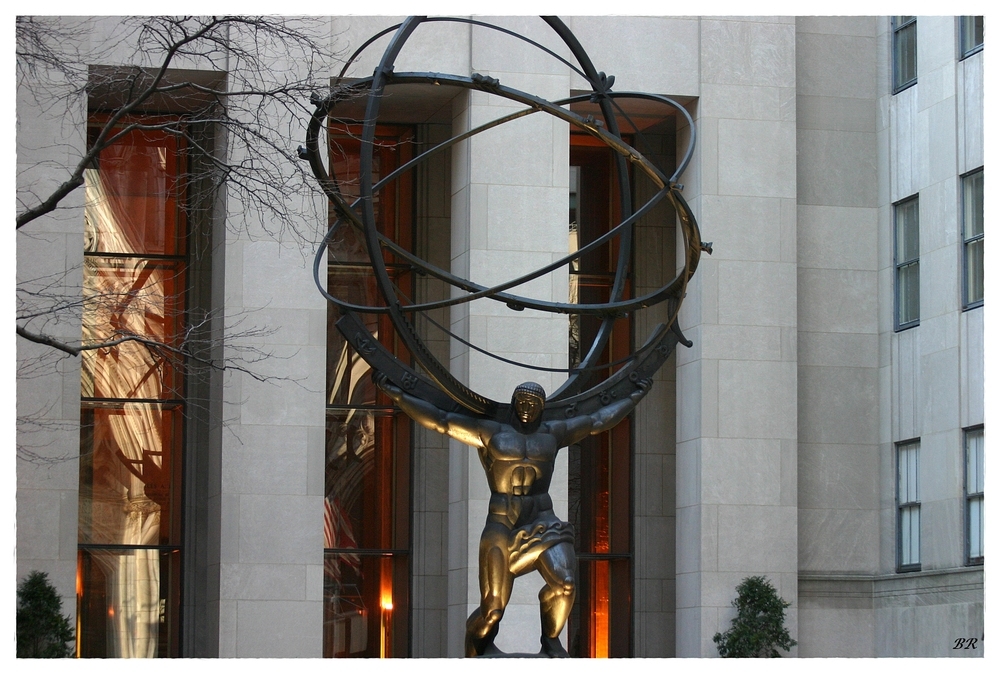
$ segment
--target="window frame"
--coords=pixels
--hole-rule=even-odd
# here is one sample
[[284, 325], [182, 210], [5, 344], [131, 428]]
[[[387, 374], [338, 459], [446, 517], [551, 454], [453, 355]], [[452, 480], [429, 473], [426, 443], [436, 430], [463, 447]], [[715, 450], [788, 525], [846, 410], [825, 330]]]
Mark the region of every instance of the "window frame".
[[[169, 445], [147, 455], [169, 457], [168, 476], [169, 501], [160, 516], [167, 521], [169, 537], [155, 544], [100, 540], [94, 535], [91, 523], [77, 522], [77, 657], [128, 657], [103, 651], [98, 637], [88, 641], [88, 635], [102, 635], [101, 616], [122, 602], [87, 588], [99, 586], [97, 576], [86, 571], [100, 566], [92, 563], [97, 557], [117, 554], [121, 557], [142, 552], [158, 555], [161, 563], [157, 580], [160, 597], [160, 623], [154, 657], [181, 657], [184, 612], [185, 532], [185, 478], [187, 467], [187, 377], [182, 363], [166, 364], [160, 374], [170, 382], [152, 399], [136, 395], [108, 397], [114, 390], [94, 390], [95, 373], [103, 360], [96, 351], [89, 351], [81, 363], [80, 400], [81, 420], [95, 418], [95, 411], [130, 406], [148, 408], [156, 406], [179, 414]], [[190, 197], [187, 181], [190, 157], [187, 140], [188, 120], [181, 114], [134, 114], [117, 121], [116, 128], [137, 120], [147, 123], [166, 121], [181, 123], [184, 133], [174, 135], [160, 130], [134, 130], [100, 152], [88, 170], [100, 171], [103, 153], [127, 145], [134, 133], [142, 142], [131, 141], [139, 147], [151, 136], [162, 135], [169, 140], [167, 196], [164, 200], [163, 242], [142, 238], [137, 249], [124, 249], [96, 234], [90, 239], [84, 223], [84, 302], [83, 327], [87, 327], [88, 279], [100, 279], [101, 264], [111, 268], [115, 261], [126, 266], [144, 263], [150, 268], [173, 265], [177, 270], [172, 279], [179, 282], [172, 292], [162, 295], [163, 307], [171, 306], [169, 314], [179, 318], [175, 328], [183, 333], [188, 322], [191, 259], [189, 241], [191, 226], [184, 205]], [[98, 424], [81, 427], [78, 492], [78, 507], [81, 513], [93, 505], [84, 501], [93, 495], [93, 484], [86, 484], [95, 454], [85, 448]], [[86, 129], [89, 148], [96, 130], [102, 128], [111, 118], [107, 112], [90, 112]], [[122, 455], [120, 461], [135, 476], [140, 469], [145, 486], [155, 484], [145, 479], [145, 466]], [[127, 342], [107, 349], [113, 354], [127, 353], [131, 343]]]
[[[961, 286], [963, 310], [975, 309], [984, 305], [984, 297], [969, 301], [969, 281], [968, 270], [970, 245], [984, 240], [985, 227], [983, 225], [983, 231], [973, 236], [968, 236], [969, 214], [967, 207], [966, 190], [967, 180], [971, 179], [978, 175], [984, 177], [984, 168], [980, 167], [963, 175], [959, 183], [960, 195], [959, 194], [962, 231], [961, 271], [962, 275]], [[982, 209], [985, 199], [985, 189], [984, 186], [981, 190], [981, 201], [980, 206]], [[984, 212], [980, 212], [980, 217], [984, 219]]]
[[[898, 573], [921, 571], [920, 553], [921, 549], [920, 496], [919, 484], [920, 478], [920, 440], [917, 438], [895, 443], [896, 519], [896, 569]], [[904, 561], [904, 546], [903, 525], [904, 513], [910, 514], [910, 521], [916, 514], [916, 561], [910, 560]], [[903, 463], [901, 459], [903, 452], [913, 450], [914, 465], [911, 472], [908, 460], [906, 465], [907, 487], [907, 496], [912, 497], [904, 501], [903, 488]], [[912, 480], [913, 490], [909, 489]], [[912, 529], [910, 539], [912, 542]]]
[[[958, 42], [959, 52], [959, 60], [963, 60], [983, 50], [984, 40], [971, 44], [975, 37], [975, 25], [977, 18], [981, 24], [984, 24], [984, 16], [957, 16], [959, 38]], [[972, 35], [970, 39], [970, 25], [971, 23]]]
[[[633, 499], [634, 435], [631, 419], [568, 448], [569, 510], [567, 518], [576, 528], [577, 595], [566, 629], [567, 646], [572, 657], [629, 657], [633, 656], [635, 566], [632, 503]], [[570, 133], [570, 165], [579, 167], [575, 206], [571, 203], [570, 216], [574, 216], [581, 247], [614, 226], [613, 215], [619, 212], [621, 197], [615, 173], [613, 152], [587, 134]], [[613, 283], [618, 250], [617, 238], [570, 266], [570, 284], [576, 286], [578, 301], [601, 301], [582, 299], [591, 293], [605, 301]], [[628, 355], [633, 347], [633, 319], [629, 317], [615, 323], [604, 356], [611, 363]], [[586, 345], [594, 325], [581, 319], [576, 323], [577, 337]], [[611, 368], [593, 375], [592, 383], [612, 375]], [[623, 296], [631, 297], [632, 283], [629, 277]]]
[[971, 507], [974, 500], [978, 500], [980, 504], [980, 552], [983, 548], [984, 491], [969, 492], [969, 460], [970, 438], [977, 434], [982, 438], [981, 453], [977, 467], [979, 474], [978, 482], [982, 481], [982, 466], [985, 461], [985, 440], [984, 425], [980, 424], [963, 429], [963, 447], [964, 469], [963, 489], [964, 499], [964, 513], [965, 563], [969, 566], [982, 566], [984, 562], [984, 553], [977, 556], [972, 556], [972, 544], [971, 527], [973, 523], [971, 516]]
[[[893, 256], [894, 274], [893, 278], [894, 304], [894, 323], [895, 331], [898, 332], [918, 326], [920, 322], [920, 279], [919, 212], [919, 193], [893, 203], [892, 215], [893, 225]], [[917, 242], [915, 257], [900, 260], [899, 230], [901, 209], [910, 205], [915, 203], [915, 234]], [[901, 320], [900, 270], [910, 267], [916, 267], [916, 317], [905, 321]]]
[[[891, 32], [891, 52], [890, 57], [891, 63], [892, 93], [896, 94], [916, 84], [917, 80], [917, 16], [902, 17], [892, 16], [890, 20]], [[912, 29], [913, 69], [913, 77], [901, 82], [901, 75], [899, 71], [899, 55], [901, 35], [908, 34]], [[905, 19], [904, 21], [897, 23], [899, 19]]]
[[[399, 658], [411, 656], [411, 617], [413, 594], [412, 496], [414, 437], [412, 421], [376, 386], [371, 402], [338, 400], [338, 391], [332, 387], [328, 360], [326, 404], [323, 408], [328, 429], [324, 452], [324, 510], [340, 508], [330, 482], [330, 427], [338, 415], [356, 413], [369, 414], [388, 423], [378, 424], [373, 439], [376, 470], [381, 470], [383, 479], [376, 480], [384, 490], [375, 499], [377, 512], [366, 514], [379, 522], [377, 542], [359, 527], [356, 544], [346, 547], [326, 547], [326, 523], [324, 527], [324, 551], [322, 657], [334, 659], [361, 657]], [[339, 654], [337, 634], [335, 603], [329, 599], [328, 588], [340, 582], [329, 571], [342, 560], [358, 569], [356, 574], [362, 581], [367, 573], [379, 590], [365, 619], [368, 635], [377, 623], [382, 639], [367, 636], [365, 650]], [[413, 172], [405, 172], [386, 192], [375, 198], [384, 200], [386, 234], [406, 249], [413, 249], [416, 227]], [[357, 189], [355, 145], [360, 145], [361, 126], [332, 121], [328, 128], [328, 150], [332, 168], [335, 154], [351, 167], [337, 174], [344, 190]], [[412, 157], [416, 131], [411, 124], [385, 124], [376, 127], [376, 157], [381, 148], [399, 148], [399, 165]], [[327, 267], [328, 288], [336, 274], [368, 276], [371, 263], [351, 258], [340, 261], [328, 254]], [[411, 359], [385, 315], [377, 317], [377, 337], [384, 347], [406, 363]], [[412, 270], [387, 253], [386, 265], [389, 275], [408, 295], [415, 285]], [[339, 310], [329, 303], [327, 341], [328, 359], [332, 334], [340, 335], [331, 318], [339, 315]], [[335, 210], [330, 208], [330, 225], [337, 219]], [[354, 596], [344, 592], [339, 597], [349, 600]], [[364, 591], [356, 590], [362, 597], [371, 588], [366, 586]], [[343, 587], [359, 587], [345, 581]], [[340, 571], [350, 578], [346, 567]]]

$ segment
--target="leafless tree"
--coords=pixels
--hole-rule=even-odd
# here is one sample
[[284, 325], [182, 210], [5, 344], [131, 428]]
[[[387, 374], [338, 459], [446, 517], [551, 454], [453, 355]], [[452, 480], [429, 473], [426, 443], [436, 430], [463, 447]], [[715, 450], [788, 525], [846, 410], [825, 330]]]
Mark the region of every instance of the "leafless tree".
[[[311, 110], [309, 95], [329, 88], [329, 68], [334, 59], [329, 23], [324, 19], [244, 16], [83, 18], [21, 16], [16, 19], [18, 99], [30, 100], [34, 110], [65, 115], [64, 126], [87, 130], [87, 142], [74, 145], [64, 138], [40, 139], [31, 132], [32, 118], [18, 118], [19, 152], [38, 153], [40, 160], [18, 165], [16, 229], [19, 237], [43, 237], [48, 219], [78, 218], [83, 229], [80, 191], [100, 154], [133, 132], [158, 132], [177, 137], [188, 159], [184, 183], [200, 197], [187, 200], [188, 218], [196, 219], [198, 209], [217, 209], [224, 193], [226, 227], [248, 236], [265, 236], [307, 244], [316, 242], [323, 215], [315, 184], [304, 172], [307, 167], [295, 154]], [[18, 267], [16, 335], [34, 345], [18, 363], [19, 379], [51, 373], [60, 359], [132, 345], [146, 362], [169, 362], [189, 370], [239, 370], [261, 380], [268, 378], [253, 366], [274, 355], [261, 345], [269, 329], [253, 326], [250, 315], [223, 316], [204, 307], [187, 307], [176, 334], [150, 335], [122, 316], [147, 311], [158, 299], [113, 288], [81, 286], [79, 269], [37, 273]], [[19, 424], [26, 429], [46, 416], [44, 410], [19, 415]], [[39, 144], [72, 146], [57, 160]], [[87, 108], [103, 113], [96, 126]], [[88, 329], [86, 317], [104, 322]], [[167, 109], [175, 114], [150, 116]]]

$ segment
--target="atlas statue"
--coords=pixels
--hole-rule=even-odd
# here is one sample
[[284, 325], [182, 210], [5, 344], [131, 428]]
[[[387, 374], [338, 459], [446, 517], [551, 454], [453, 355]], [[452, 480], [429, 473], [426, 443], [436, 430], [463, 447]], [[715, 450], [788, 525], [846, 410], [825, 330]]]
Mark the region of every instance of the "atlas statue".
[[479, 563], [480, 605], [466, 621], [465, 655], [470, 657], [500, 653], [493, 644], [516, 577], [538, 570], [546, 583], [539, 593], [542, 653], [554, 657], [568, 656], [559, 638], [575, 600], [577, 567], [572, 524], [560, 520], [553, 512], [549, 488], [558, 451], [590, 435], [606, 431], [624, 419], [651, 387], [651, 379], [641, 379], [632, 395], [601, 408], [597, 412], [564, 420], [542, 421], [546, 393], [539, 384], [527, 381], [516, 388], [512, 397], [510, 418], [505, 422], [441, 410], [430, 403], [407, 394], [389, 382], [384, 375], [376, 374], [376, 382], [397, 406], [422, 426], [446, 435], [477, 449], [491, 493], [486, 523], [480, 538]]
[[[313, 95], [314, 110], [299, 156], [307, 160], [335, 215], [314, 259], [313, 272], [318, 289], [339, 311], [337, 327], [357, 356], [368, 364], [378, 385], [399, 408], [418, 423], [477, 449], [491, 493], [487, 518], [479, 543], [480, 604], [468, 618], [465, 645], [466, 656], [499, 655], [494, 642], [516, 577], [538, 570], [546, 584], [539, 593], [542, 655], [566, 656], [559, 638], [573, 606], [578, 583], [573, 527], [554, 515], [549, 490], [558, 450], [621, 423], [650, 389], [653, 377], [678, 344], [692, 346], [678, 328], [677, 314], [702, 252], [711, 253], [711, 244], [701, 241], [697, 220], [683, 196], [679, 178], [694, 156], [695, 123], [684, 105], [659, 94], [611, 91], [615, 78], [597, 70], [577, 38], [559, 18], [542, 17], [577, 63], [514, 31], [470, 17], [412, 17], [373, 36], [350, 56], [328, 93]], [[548, 114], [611, 148], [617, 180], [616, 209], [620, 224], [552, 263], [489, 288], [429, 263], [378, 231], [375, 213], [378, 192], [433, 155], [454, 149], [459, 142], [532, 114]], [[553, 101], [507, 86], [491, 75], [396, 71], [396, 61], [412, 34], [452, 21], [492, 30], [541, 50], [584, 79], [592, 90]], [[496, 302], [512, 311], [532, 310], [585, 317], [598, 323], [589, 347], [581, 348], [580, 362], [563, 370], [507, 360], [461, 337], [428, 316], [433, 311], [482, 299]], [[385, 96], [396, 86], [478, 91], [517, 104], [517, 110], [435, 144], [424, 145], [418, 154], [384, 176], [373, 169], [376, 126]], [[523, 368], [565, 374], [566, 380], [548, 397], [540, 385], [529, 382], [517, 386], [509, 403], [493, 400], [467, 387], [426, 347], [422, 333], [432, 328], [488, 357]], [[635, 223], [667, 212], [683, 238], [682, 264], [674, 279], [646, 293], [628, 297]], [[546, 300], [517, 294], [517, 287], [566, 268], [613, 240], [617, 239], [617, 263], [606, 302], [590, 303]], [[378, 304], [356, 305], [328, 291], [325, 258], [335, 259], [335, 233], [342, 227], [352, 227], [369, 258], [371, 275], [380, 296]], [[645, 110], [658, 104], [686, 130], [687, 145], [669, 175], [623, 138], [619, 119], [632, 129], [638, 146], [646, 143], [641, 130], [622, 105], [630, 101]], [[347, 198], [326, 162], [322, 133], [342, 109], [358, 111], [360, 102], [364, 107], [355, 201]], [[667, 310], [644, 344], [619, 361], [602, 362], [617, 321], [662, 303]], [[423, 302], [399, 290], [385, 264], [388, 258], [451, 286], [447, 299]], [[346, 73], [366, 49], [384, 36], [391, 36], [373, 75], [350, 79]], [[373, 315], [386, 315], [400, 344], [415, 362], [403, 362], [384, 346], [387, 336], [372, 332]], [[641, 171], [656, 189], [641, 207], [632, 208], [631, 170]], [[614, 374], [594, 384], [594, 373], [610, 371]], [[654, 210], [659, 203], [670, 203], [671, 209]]]

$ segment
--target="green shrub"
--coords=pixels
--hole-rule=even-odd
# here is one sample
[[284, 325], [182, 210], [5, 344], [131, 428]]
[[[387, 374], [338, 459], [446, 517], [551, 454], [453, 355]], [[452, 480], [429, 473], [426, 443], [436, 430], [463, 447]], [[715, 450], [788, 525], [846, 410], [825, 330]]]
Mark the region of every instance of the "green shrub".
[[782, 657], [777, 648], [787, 651], [797, 643], [784, 626], [785, 610], [791, 604], [782, 599], [768, 580], [762, 576], [752, 576], [743, 580], [737, 587], [737, 598], [731, 603], [737, 608], [737, 616], [733, 619], [730, 629], [723, 633], [716, 633], [713, 638], [721, 657], [745, 658], [754, 657]]
[[18, 585], [17, 594], [16, 629], [16, 654], [18, 658], [57, 658], [72, 657], [74, 653], [74, 635], [68, 618], [61, 613], [62, 602], [55, 589], [49, 581], [46, 572], [33, 571]]

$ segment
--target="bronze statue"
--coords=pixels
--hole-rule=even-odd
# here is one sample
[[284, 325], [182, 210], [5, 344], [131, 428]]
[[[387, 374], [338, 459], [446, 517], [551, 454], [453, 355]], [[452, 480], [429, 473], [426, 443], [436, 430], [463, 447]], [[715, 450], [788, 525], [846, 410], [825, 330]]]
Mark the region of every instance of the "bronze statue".
[[506, 423], [445, 411], [428, 402], [408, 394], [379, 372], [375, 381], [402, 410], [421, 425], [477, 448], [491, 491], [488, 516], [480, 540], [479, 565], [481, 604], [468, 618], [465, 645], [466, 657], [501, 653], [493, 644], [516, 577], [538, 570], [546, 584], [539, 594], [542, 631], [540, 652], [551, 657], [569, 656], [558, 639], [575, 600], [577, 566], [572, 525], [557, 518], [548, 492], [558, 450], [616, 425], [632, 410], [652, 385], [651, 379], [640, 379], [634, 392], [593, 412], [562, 420], [542, 420], [546, 392], [533, 381], [519, 385], [512, 394], [511, 417]]
[[[558, 638], [575, 599], [576, 569], [572, 527], [554, 516], [548, 491], [558, 449], [618, 424], [650, 388], [651, 378], [679, 344], [691, 346], [677, 324], [680, 307], [702, 252], [712, 253], [712, 244], [701, 241], [698, 225], [678, 182], [694, 155], [696, 122], [683, 104], [658, 94], [612, 91], [614, 77], [598, 71], [577, 38], [557, 16], [541, 17], [577, 61], [579, 68], [550, 50], [507, 29], [472, 18], [411, 16], [390, 30], [394, 32], [372, 77], [345, 79], [349, 68], [376, 39], [367, 40], [347, 61], [329, 91], [312, 95], [313, 111], [299, 156], [308, 162], [336, 217], [316, 251], [312, 272], [318, 289], [341, 313], [336, 325], [356, 353], [378, 374], [376, 381], [401, 408], [419, 423], [477, 448], [491, 489], [489, 512], [480, 543], [481, 606], [467, 620], [466, 655], [498, 653], [493, 643], [516, 576], [538, 569], [547, 584], [540, 593], [543, 654], [566, 656]], [[619, 198], [613, 210], [620, 224], [557, 261], [487, 288], [429, 263], [384, 235], [378, 228], [375, 215], [376, 195], [404, 172], [460, 141], [519, 118], [525, 114], [543, 113], [565, 122], [614, 150]], [[516, 313], [528, 309], [554, 314], [587, 316], [596, 323], [594, 335], [580, 362], [564, 371], [568, 378], [548, 400], [538, 384], [519, 385], [509, 406], [467, 388], [427, 347], [415, 326], [418, 317], [483, 355], [524, 368], [548, 370], [526, 362], [517, 363], [483, 349], [435, 322], [427, 312], [468, 303], [485, 298]], [[407, 72], [396, 68], [398, 55], [420, 25], [442, 22], [466, 23], [524, 40], [560, 60], [589, 82], [591, 91], [554, 103], [478, 73]], [[451, 86], [482, 92], [526, 108], [479, 125], [427, 148], [385, 177], [373, 170], [376, 131], [385, 94], [397, 85]], [[683, 235], [683, 266], [672, 280], [646, 294], [627, 295], [635, 225], [640, 217], [654, 218], [652, 208], [663, 199], [674, 207], [662, 211]], [[520, 286], [575, 263], [608, 243], [617, 238], [617, 268], [606, 301], [585, 303], [540, 299], [517, 294]], [[688, 129], [687, 147], [668, 173], [622, 139], [619, 127], [620, 100], [666, 105]], [[327, 260], [335, 234], [343, 226], [352, 227], [367, 251], [379, 300], [363, 306], [330, 293]], [[341, 104], [352, 104], [365, 99], [356, 201], [341, 192], [336, 175], [327, 170], [325, 130]], [[597, 382], [593, 373], [613, 364], [599, 365], [618, 321], [655, 305], [664, 305], [665, 317], [642, 346], [620, 361], [614, 374]], [[444, 299], [417, 302], [400, 295], [386, 264], [390, 258], [450, 285], [451, 293]], [[382, 345], [387, 333], [372, 332], [372, 316], [384, 314], [394, 328], [393, 337], [414, 358], [412, 367]], [[640, 208], [633, 209], [630, 171], [639, 169], [656, 188]], [[598, 105], [600, 119], [575, 112], [568, 104], [588, 102]]]

